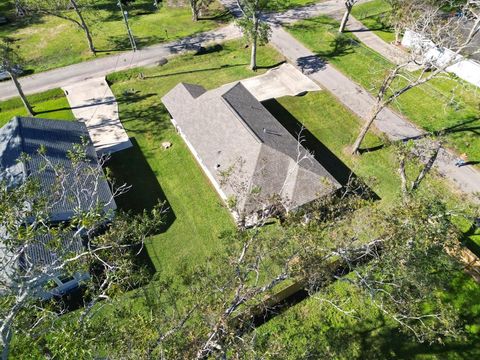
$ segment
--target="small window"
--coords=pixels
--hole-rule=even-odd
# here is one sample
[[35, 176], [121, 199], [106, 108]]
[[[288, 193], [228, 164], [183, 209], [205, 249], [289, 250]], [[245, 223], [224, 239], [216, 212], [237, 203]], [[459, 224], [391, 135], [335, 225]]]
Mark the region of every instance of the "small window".
[[75, 277], [69, 276], [63, 276], [65, 277], [60, 277], [59, 280], [64, 284], [65, 284], [75, 279], [73, 278]]

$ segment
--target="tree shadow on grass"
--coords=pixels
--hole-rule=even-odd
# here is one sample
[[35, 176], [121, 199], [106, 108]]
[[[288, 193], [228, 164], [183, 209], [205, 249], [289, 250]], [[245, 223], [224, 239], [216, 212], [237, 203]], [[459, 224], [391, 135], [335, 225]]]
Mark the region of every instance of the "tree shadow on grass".
[[105, 165], [111, 172], [114, 179], [117, 184], [127, 184], [132, 188], [124, 194], [116, 198], [116, 202], [119, 209], [137, 214], [141, 214], [145, 210], [149, 211], [160, 202], [164, 204], [165, 214], [164, 223], [159, 232], [165, 232], [172, 225], [176, 218], [154, 172], [150, 167], [135, 138], [129, 138], [133, 146], [129, 148], [112, 154], [111, 157]]
[[[125, 93], [117, 98], [120, 108], [121, 121], [124, 127], [129, 133], [138, 134], [146, 134], [146, 133], [155, 138], [161, 138], [164, 131], [172, 128], [170, 120], [170, 116], [167, 110], [156, 93], [142, 95], [134, 91], [131, 93]], [[141, 102], [154, 96], [158, 97], [158, 100], [154, 103], [148, 102]]]
[[[263, 102], [262, 103], [266, 108], [289, 132], [293, 136], [296, 138], [301, 130], [303, 139], [302, 145], [312, 153], [317, 161], [343, 186], [348, 185], [353, 179], [360, 180], [348, 166], [347, 166], [331, 151], [323, 144], [307, 129], [275, 99], [271, 99]], [[370, 194], [369, 198], [377, 200], [381, 198], [370, 189], [367, 190]]]
[[[398, 142], [405, 142], [411, 140], [420, 140], [431, 136], [436, 137], [444, 137], [445, 135], [466, 132], [470, 132], [480, 137], [480, 118], [476, 117], [470, 117], [454, 125], [437, 130], [426, 131], [419, 135], [411, 137], [407, 137], [397, 141]], [[360, 151], [361, 154], [368, 152], [372, 152], [386, 148], [389, 144], [382, 144], [374, 146], [367, 148], [361, 148]], [[480, 161], [469, 161], [464, 165], [477, 165]], [[474, 124], [478, 122], [478, 126]]]
[[381, 25], [381, 26], [365, 28], [357, 29], [348, 29], [344, 30], [344, 33], [358, 33], [362, 32], [381, 31], [392, 32], [392, 28], [387, 26], [388, 25]]
[[240, 63], [242, 64], [232, 64], [234, 65], [227, 64], [216, 67], [200, 69], [193, 70], [181, 71], [171, 73], [155, 75], [145, 77], [145, 79], [161, 78], [179, 75], [190, 74], [195, 73], [212, 71], [243, 66], [247, 66], [249, 64], [245, 63]]
[[203, 21], [212, 20], [221, 21], [221, 22], [230, 20], [231, 18], [231, 14], [229, 10], [224, 10], [226, 11], [218, 12], [215, 14], [211, 15], [201, 16], [199, 17], [199, 21]]
[[280, 66], [286, 63], [286, 61], [284, 60], [282, 61], [281, 61], [277, 63], [271, 65], [263, 66], [257, 66], [257, 69], [265, 69], [267, 70], [275, 68]]
[[[437, 130], [433, 130], [427, 131], [420, 135], [411, 137], [407, 137], [401, 140], [402, 141], [415, 140], [419, 140], [425, 138], [429, 136], [436, 136], [441, 137], [450, 134], [458, 133], [463, 132], [471, 132], [476, 135], [480, 136], [480, 117], [469, 117], [454, 125]], [[478, 125], [474, 124], [478, 121]]]

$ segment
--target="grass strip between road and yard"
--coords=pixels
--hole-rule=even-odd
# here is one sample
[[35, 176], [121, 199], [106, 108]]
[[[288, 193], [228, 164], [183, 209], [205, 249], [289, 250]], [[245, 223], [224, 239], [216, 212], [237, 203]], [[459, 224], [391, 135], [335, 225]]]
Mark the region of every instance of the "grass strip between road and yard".
[[[479, 103], [480, 99], [477, 89], [460, 81], [456, 80], [445, 75], [419, 87], [414, 88], [399, 97], [393, 107], [397, 111], [425, 130], [436, 134], [443, 133], [449, 147], [456, 149], [460, 153], [466, 152], [471, 161], [480, 161], [480, 137], [477, 132], [480, 127], [480, 112]], [[321, 58], [328, 62], [373, 94], [375, 94], [386, 74], [393, 65], [380, 55], [358, 41], [354, 35], [350, 33], [338, 35], [338, 21], [325, 16], [321, 16], [293, 24], [287, 27], [292, 34]]]
[[[36, 118], [42, 118], [68, 120], [73, 120], [75, 119], [63, 90], [57, 88], [44, 92], [27, 96], [27, 98], [33, 107], [34, 111], [37, 112]], [[6, 101], [0, 102], [0, 126], [2, 126], [14, 117], [17, 116], [27, 116], [27, 112], [20, 98], [17, 97]]]
[[351, 15], [360, 21], [375, 34], [388, 43], [395, 41], [395, 35], [393, 30], [389, 23], [389, 18], [391, 11], [391, 6], [384, 0], [374, 0], [364, 3], [356, 4], [352, 9]]
[[[90, 53], [84, 32], [73, 22], [58, 17], [46, 15], [33, 15], [15, 19], [13, 4], [9, 8], [3, 9], [2, 14], [8, 15], [9, 23], [0, 26], [0, 38], [10, 38], [16, 51], [24, 60], [27, 73], [44, 71], [96, 58]], [[130, 26], [139, 48], [159, 43], [169, 42], [213, 29], [227, 23], [232, 18], [218, 1], [213, 2], [201, 16], [199, 21], [192, 21], [191, 11], [187, 2], [166, 2], [157, 10], [151, 0], [138, 0], [131, 3], [127, 8]], [[85, 20], [89, 27], [92, 35], [94, 46], [98, 50], [97, 57], [131, 49], [122, 15], [117, 5], [117, 1], [101, 0], [93, 0], [83, 12]], [[72, 10], [62, 12], [62, 16], [77, 19], [76, 13]]]

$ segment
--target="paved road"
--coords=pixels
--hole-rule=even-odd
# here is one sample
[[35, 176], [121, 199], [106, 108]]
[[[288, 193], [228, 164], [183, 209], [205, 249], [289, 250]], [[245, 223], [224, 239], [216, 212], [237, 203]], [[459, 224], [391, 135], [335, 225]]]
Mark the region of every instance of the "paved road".
[[[25, 93], [31, 94], [66, 86], [89, 79], [108, 75], [113, 72], [136, 67], [156, 64], [161, 58], [170, 57], [212, 42], [221, 42], [241, 37], [241, 33], [238, 28], [231, 24], [225, 27], [169, 43], [157, 45], [140, 50], [135, 53], [131, 52], [126, 52], [116, 55], [107, 56], [85, 62], [20, 78], [21, 85]], [[275, 17], [279, 22], [290, 22], [318, 15], [324, 13], [330, 14], [343, 8], [341, 0], [328, 0], [327, 1], [300, 9], [288, 11]], [[0, 101], [18, 96], [11, 81], [0, 82]], [[223, 0], [222, 3], [233, 12], [238, 14], [235, 0]], [[268, 16], [272, 20], [273, 16]]]
[[[56, 69], [21, 78], [20, 82], [25, 93], [30, 94], [70, 85], [89, 79], [101, 77], [113, 72], [136, 67], [156, 64], [161, 58], [170, 57], [191, 50], [195, 49], [202, 45], [214, 42], [221, 42], [240, 37], [242, 33], [232, 24], [225, 27], [215, 30], [203, 33], [174, 42], [152, 46], [136, 52], [126, 52], [116, 55], [106, 56], [93, 60]], [[19, 95], [10, 81], [0, 83], [0, 100], [5, 100]]]

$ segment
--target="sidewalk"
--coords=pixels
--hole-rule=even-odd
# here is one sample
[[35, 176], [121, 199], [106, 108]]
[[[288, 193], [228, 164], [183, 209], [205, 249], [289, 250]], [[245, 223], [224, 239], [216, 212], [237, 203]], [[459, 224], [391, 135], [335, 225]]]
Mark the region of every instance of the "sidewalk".
[[[347, 30], [354, 34], [361, 42], [384, 57], [391, 62], [395, 64], [399, 64], [405, 62], [409, 57], [407, 52], [392, 44], [386, 42], [352, 16], [350, 16], [347, 25]], [[339, 14], [335, 14], [334, 18], [341, 21], [341, 17]]]

